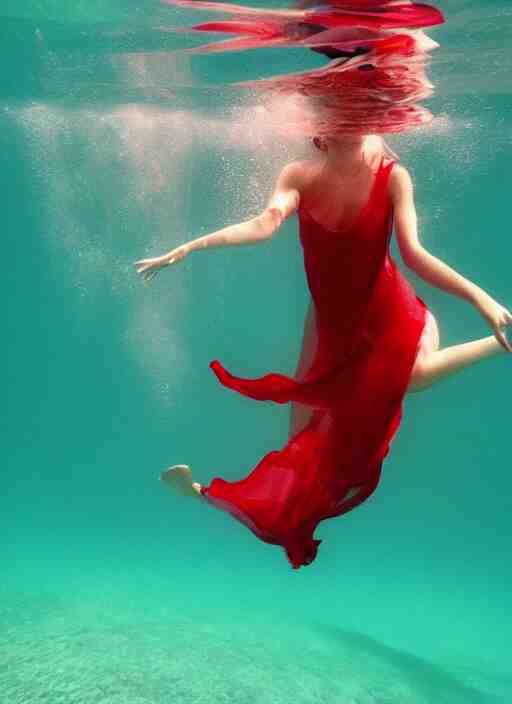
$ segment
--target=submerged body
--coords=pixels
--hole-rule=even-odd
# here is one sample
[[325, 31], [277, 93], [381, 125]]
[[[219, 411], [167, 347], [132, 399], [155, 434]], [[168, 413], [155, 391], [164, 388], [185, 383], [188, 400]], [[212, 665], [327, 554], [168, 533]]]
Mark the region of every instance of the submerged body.
[[[313, 536], [319, 521], [346, 513], [366, 500], [378, 486], [382, 464], [400, 424], [404, 394], [430, 387], [434, 382], [479, 360], [512, 348], [503, 331], [512, 321], [512, 314], [482, 290], [425, 250], [418, 240], [412, 186], [408, 172], [381, 149], [367, 155], [368, 138], [326, 139], [320, 146], [327, 156], [322, 160], [295, 163], [283, 169], [267, 207], [258, 217], [183, 244], [161, 257], [136, 262], [138, 270], [148, 281], [163, 267], [176, 262], [193, 251], [211, 247], [267, 241], [291, 213], [298, 212], [306, 276], [311, 295], [299, 363], [294, 377], [272, 372], [254, 380], [235, 376], [216, 359], [210, 365], [222, 384], [256, 400], [291, 403], [290, 436], [282, 449], [267, 453], [248, 475], [236, 482], [215, 477], [207, 487], [194, 482], [188, 465], [176, 465], [160, 476], [176, 492], [201, 498], [238, 519], [263, 541], [282, 546], [294, 569], [313, 562], [321, 541]], [[494, 336], [439, 350], [437, 321], [392, 260], [389, 249], [393, 223], [403, 261], [429, 282], [474, 304], [494, 329]]]
[[[416, 103], [433, 92], [426, 74], [429, 51], [438, 45], [418, 29], [443, 23], [442, 12], [425, 4], [387, 0], [360, 0], [350, 3], [328, 2], [310, 9], [276, 10], [193, 0], [165, 0], [170, 4], [225, 13], [229, 16], [193, 26], [193, 30], [232, 34], [231, 40], [195, 47], [192, 51], [224, 51], [262, 46], [306, 46], [334, 60], [324, 67], [237, 84], [259, 92], [263, 99], [279, 106], [277, 133], [311, 136], [325, 158], [291, 164], [283, 169], [266, 209], [256, 217], [181, 245], [162, 257], [137, 262], [139, 273], [150, 280], [162, 266], [177, 262], [192, 251], [217, 246], [262, 243], [273, 235], [287, 216], [298, 212], [307, 281], [311, 294], [301, 354], [294, 377], [272, 372], [253, 380], [232, 375], [217, 359], [210, 364], [222, 384], [251, 398], [291, 404], [290, 438], [281, 450], [269, 452], [245, 478], [231, 483], [217, 476], [207, 487], [194, 482], [188, 465], [175, 465], [160, 477], [177, 493], [199, 497], [236, 517], [265, 542], [281, 545], [294, 569], [314, 561], [320, 541], [314, 537], [315, 527], [324, 519], [345, 513], [364, 502], [378, 486], [382, 463], [400, 423], [404, 394], [425, 389], [441, 378], [502, 350], [512, 350], [502, 328], [512, 321], [512, 314], [479, 288], [425, 250], [418, 240], [412, 183], [406, 170], [391, 159], [381, 138], [376, 150], [376, 134], [405, 131], [430, 121], [432, 113]], [[388, 253], [393, 222], [403, 262], [431, 284], [474, 303], [494, 330], [495, 336], [440, 350], [437, 322]], [[290, 109], [280, 112], [289, 97]]]
[[293, 567], [309, 564], [315, 557], [320, 541], [313, 537], [317, 524], [324, 519], [342, 514], [354, 508], [370, 496], [378, 484], [382, 463], [400, 423], [402, 405], [426, 320], [427, 308], [397, 268], [389, 252], [393, 220], [388, 184], [394, 161], [382, 157], [373, 178], [369, 197], [348, 226], [335, 230], [328, 229], [314, 218], [315, 201], [305, 198], [298, 211], [306, 275], [312, 299], [310, 323], [304, 345], [309, 346], [314, 338], [314, 350], [309, 367], [299, 379], [273, 373], [258, 379], [242, 379], [232, 375], [216, 360], [211, 365], [221, 383], [251, 398], [282, 403], [293, 401], [303, 407], [300, 421], [296, 420], [291, 436], [282, 450], [268, 453], [248, 476], [236, 483], [217, 478], [200, 490], [209, 502], [230, 513], [266, 542], [282, 545]]

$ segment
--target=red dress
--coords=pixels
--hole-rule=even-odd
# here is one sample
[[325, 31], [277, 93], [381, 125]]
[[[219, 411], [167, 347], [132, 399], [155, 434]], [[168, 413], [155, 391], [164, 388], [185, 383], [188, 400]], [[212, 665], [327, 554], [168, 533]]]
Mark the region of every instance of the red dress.
[[308, 284], [312, 298], [311, 315], [303, 344], [312, 348], [311, 360], [302, 376], [291, 377], [273, 372], [252, 380], [233, 376], [216, 359], [209, 364], [223, 385], [254, 399], [283, 403], [292, 402], [295, 409], [304, 411], [282, 450], [268, 452], [246, 478], [232, 482], [217, 477], [200, 490], [207, 501], [241, 521], [262, 541], [283, 546], [293, 569], [310, 564], [316, 557], [321, 540], [313, 538], [318, 522], [345, 513], [365, 501], [378, 486], [383, 461], [400, 423], [403, 401], [426, 320], [427, 307], [398, 269], [389, 251], [393, 222], [392, 203], [386, 187], [394, 162], [383, 157], [374, 180], [369, 199], [349, 228], [339, 232], [326, 230], [303, 209], [299, 209], [300, 235]]

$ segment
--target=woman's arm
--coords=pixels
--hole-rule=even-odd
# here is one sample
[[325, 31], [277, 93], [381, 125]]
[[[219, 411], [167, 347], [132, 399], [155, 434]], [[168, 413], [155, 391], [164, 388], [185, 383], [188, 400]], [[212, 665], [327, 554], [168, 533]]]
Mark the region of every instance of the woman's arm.
[[395, 231], [400, 254], [406, 266], [432, 285], [475, 304], [483, 292], [481, 288], [462, 276], [442, 261], [428, 252], [419, 242], [413, 184], [408, 171], [400, 165], [396, 165], [392, 172], [389, 184], [394, 210]]
[[187, 242], [159, 257], [141, 260], [135, 263], [138, 272], [148, 280], [154, 276], [160, 268], [180, 260], [191, 252], [216, 247], [260, 243], [271, 238], [281, 225], [283, 221], [297, 209], [300, 198], [298, 187], [301, 169], [299, 163], [293, 163], [284, 167], [278, 178], [272, 195], [265, 209], [254, 218], [234, 225], [228, 226], [212, 233]]
[[281, 225], [283, 221], [297, 209], [299, 201], [299, 192], [297, 188], [297, 183], [299, 167], [295, 162], [284, 167], [278, 178], [272, 195], [265, 209], [255, 217], [247, 221], [227, 227], [208, 235], [190, 241], [187, 245], [190, 251], [213, 247], [237, 245], [245, 245], [260, 242], [271, 238]]
[[502, 306], [477, 285], [462, 276], [438, 258], [429, 253], [422, 245], [418, 238], [416, 209], [415, 209], [413, 184], [408, 171], [400, 165], [396, 165], [391, 174], [389, 186], [394, 209], [395, 230], [400, 253], [405, 264], [427, 282], [447, 292], [465, 299], [474, 305], [493, 328], [497, 338], [506, 349], [512, 352], [512, 347], [501, 329], [512, 322], [512, 313], [506, 308]]

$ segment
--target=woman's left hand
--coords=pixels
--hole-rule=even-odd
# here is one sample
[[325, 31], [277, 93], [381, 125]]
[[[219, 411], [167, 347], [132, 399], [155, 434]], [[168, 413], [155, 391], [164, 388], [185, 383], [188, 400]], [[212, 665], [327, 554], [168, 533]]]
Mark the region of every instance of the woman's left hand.
[[171, 265], [182, 260], [194, 249], [193, 244], [185, 242], [166, 254], [159, 257], [145, 259], [135, 262], [137, 273], [141, 274], [145, 281], [150, 281], [158, 273], [161, 268]]
[[504, 330], [505, 327], [512, 326], [512, 313], [505, 307], [489, 296], [485, 295], [477, 302], [477, 307], [480, 312], [487, 321], [493, 330], [497, 339], [504, 348], [512, 353], [512, 345], [508, 340]]
[[168, 261], [166, 257], [162, 256], [163, 257], [158, 257], [143, 259], [135, 262], [137, 273], [140, 274], [145, 281], [149, 281], [156, 276], [160, 269], [168, 265]]

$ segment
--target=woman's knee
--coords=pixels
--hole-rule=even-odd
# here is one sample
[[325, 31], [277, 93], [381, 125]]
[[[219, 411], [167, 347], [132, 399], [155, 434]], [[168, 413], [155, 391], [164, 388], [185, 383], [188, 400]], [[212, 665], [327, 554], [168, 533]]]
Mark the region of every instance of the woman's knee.
[[432, 382], [431, 355], [438, 351], [440, 342], [439, 331], [436, 319], [432, 313], [428, 311], [424, 330], [419, 345], [419, 350], [412, 371], [407, 392], [415, 392], [422, 391], [430, 387]]
[[426, 320], [420, 343], [420, 348], [426, 353], [437, 351], [440, 345], [440, 336], [438, 324], [436, 319], [432, 312], [428, 309], [426, 316]]
[[417, 358], [412, 371], [407, 389], [407, 393], [413, 393], [425, 390], [430, 386], [430, 377], [427, 364], [425, 364], [424, 355], [422, 355]]

